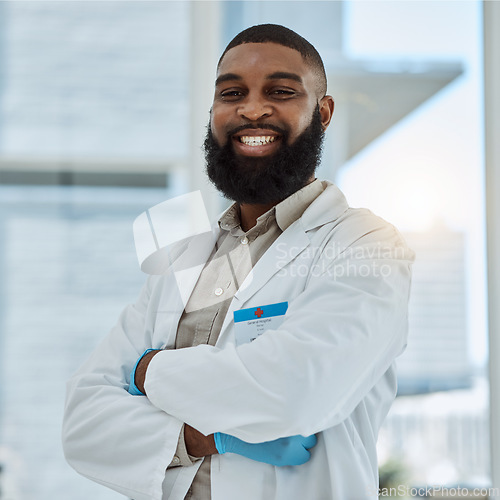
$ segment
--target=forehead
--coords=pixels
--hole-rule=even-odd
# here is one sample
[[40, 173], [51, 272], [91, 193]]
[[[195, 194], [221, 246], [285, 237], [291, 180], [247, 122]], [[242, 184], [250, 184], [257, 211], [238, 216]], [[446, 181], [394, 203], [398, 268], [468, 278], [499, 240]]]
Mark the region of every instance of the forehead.
[[245, 43], [232, 48], [225, 54], [220, 64], [217, 72], [217, 76], [232, 73], [241, 76], [249, 75], [256, 76], [260, 74], [264, 75], [278, 72], [293, 73], [299, 75], [304, 81], [304, 83], [312, 83], [314, 78], [312, 69], [305, 61], [300, 52], [288, 47], [274, 43]]

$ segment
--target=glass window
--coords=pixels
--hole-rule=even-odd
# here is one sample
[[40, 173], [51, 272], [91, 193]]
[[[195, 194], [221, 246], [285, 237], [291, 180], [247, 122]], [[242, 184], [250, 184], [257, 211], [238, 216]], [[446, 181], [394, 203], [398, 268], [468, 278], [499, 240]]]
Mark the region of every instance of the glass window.
[[[138, 269], [131, 226], [137, 214], [171, 196], [171, 191], [153, 186], [165, 186], [165, 165], [180, 161], [188, 155], [187, 80], [189, 44], [189, 3], [185, 2], [0, 2], [0, 304], [0, 373], [3, 383], [0, 389], [0, 497], [5, 500], [84, 499], [106, 500], [124, 497], [77, 475], [64, 460], [60, 440], [65, 382], [116, 322], [120, 311], [137, 297], [145, 277]], [[126, 184], [150, 185], [149, 189], [101, 186]], [[176, 190], [174, 178], [170, 177], [169, 189]]]
[[[410, 312], [410, 333], [407, 351], [398, 359], [399, 394], [382, 430], [379, 445], [383, 484], [462, 486], [489, 486], [489, 467], [487, 352], [485, 293], [482, 94], [481, 2], [351, 2], [348, 7], [348, 52], [351, 57], [377, 59], [380, 63], [405, 61], [409, 71], [433, 67], [451, 70], [453, 65], [461, 67], [460, 74], [386, 133], [345, 164], [337, 179], [353, 205], [365, 205], [400, 228], [416, 254]], [[380, 103], [379, 113], [383, 116], [386, 103]]]

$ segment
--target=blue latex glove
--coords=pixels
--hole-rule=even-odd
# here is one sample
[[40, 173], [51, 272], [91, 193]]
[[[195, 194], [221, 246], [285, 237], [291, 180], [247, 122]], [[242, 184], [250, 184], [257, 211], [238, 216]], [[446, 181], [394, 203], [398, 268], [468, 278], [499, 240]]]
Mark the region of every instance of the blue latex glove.
[[220, 455], [229, 452], [238, 454], [256, 461], [278, 466], [300, 465], [306, 463], [310, 458], [310, 453], [308, 450], [316, 445], [317, 439], [315, 435], [304, 437], [300, 435], [282, 438], [272, 441], [261, 443], [248, 443], [237, 438], [223, 433], [214, 433], [214, 439], [216, 448]]
[[157, 349], [147, 349], [138, 359], [135, 364], [131, 372], [130, 377], [130, 382], [128, 390], [129, 394], [134, 395], [146, 395], [141, 391], [139, 390], [135, 383], [135, 374], [139, 363], [144, 356], [151, 351], [155, 350]]

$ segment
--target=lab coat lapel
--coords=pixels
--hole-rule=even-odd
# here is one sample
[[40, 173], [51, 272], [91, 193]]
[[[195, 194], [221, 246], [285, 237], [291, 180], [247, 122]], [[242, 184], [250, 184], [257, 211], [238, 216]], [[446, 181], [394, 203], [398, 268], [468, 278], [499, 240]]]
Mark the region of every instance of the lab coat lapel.
[[210, 256], [218, 237], [220, 230], [218, 226], [210, 232], [199, 234], [192, 238], [180, 256], [171, 264], [183, 304], [185, 306], [201, 273], [206, 262]]
[[310, 244], [310, 240], [303, 229], [299, 219], [284, 232], [280, 236], [263, 255], [246, 278], [235, 295], [235, 297], [241, 305], [250, 299], [258, 290], [262, 288], [271, 277], [278, 272], [292, 260]]
[[334, 184], [327, 182], [325, 191], [313, 201], [300, 218], [284, 231], [257, 263], [236, 293], [235, 298], [240, 307], [261, 288], [274, 274], [278, 272], [304, 250], [310, 243], [308, 231], [333, 221], [339, 217], [349, 207], [342, 193]]
[[226, 334], [227, 330], [233, 319], [233, 315], [234, 311], [241, 309], [247, 301], [251, 299], [269, 280], [272, 276], [278, 272], [292, 260], [310, 244], [310, 241], [302, 226], [301, 222], [299, 219], [283, 233], [280, 236], [263, 255], [246, 278], [236, 293], [231, 303], [223, 324], [219, 338], [220, 340]]
[[232, 321], [234, 312], [244, 307], [246, 302], [256, 294], [269, 280], [275, 274], [283, 268], [306, 248], [311, 243], [307, 232], [337, 219], [348, 209], [347, 201], [339, 189], [333, 184], [326, 180], [325, 185], [326, 189], [306, 210], [300, 219], [296, 221], [285, 231], [280, 236], [266, 252], [257, 263], [234, 296], [223, 324], [219, 338], [220, 341], [227, 334], [228, 328]]

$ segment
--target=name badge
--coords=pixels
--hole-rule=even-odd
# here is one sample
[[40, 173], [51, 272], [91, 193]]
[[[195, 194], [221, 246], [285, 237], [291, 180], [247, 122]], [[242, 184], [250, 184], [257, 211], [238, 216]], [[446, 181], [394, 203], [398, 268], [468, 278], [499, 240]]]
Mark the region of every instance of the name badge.
[[272, 329], [276, 329], [281, 325], [285, 318], [285, 314], [288, 307], [288, 301], [279, 303], [239, 310], [234, 312], [235, 332], [236, 345], [240, 345], [246, 343], [251, 342], [261, 335], [267, 330]]

